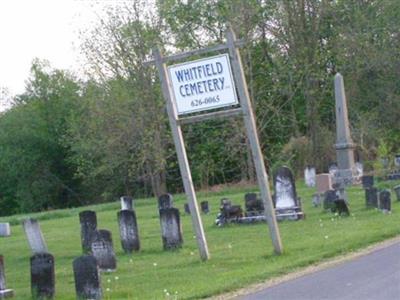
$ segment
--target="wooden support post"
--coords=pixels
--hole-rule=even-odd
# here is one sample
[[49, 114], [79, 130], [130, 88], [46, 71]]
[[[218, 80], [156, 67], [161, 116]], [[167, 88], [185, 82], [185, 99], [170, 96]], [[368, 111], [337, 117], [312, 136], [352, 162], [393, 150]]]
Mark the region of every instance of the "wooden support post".
[[183, 181], [185, 192], [187, 196], [192, 219], [193, 226], [196, 236], [201, 259], [206, 261], [210, 257], [202, 223], [197, 202], [191, 174], [186, 152], [180, 124], [178, 122], [177, 111], [173, 99], [173, 95], [171, 91], [171, 86], [165, 63], [163, 63], [163, 58], [159, 50], [156, 48], [153, 53], [161, 82], [163, 95], [167, 103], [167, 110], [172, 133], [177, 153], [180, 170]]
[[275, 253], [280, 254], [283, 252], [283, 248], [280, 236], [279, 228], [277, 223], [269, 186], [267, 173], [265, 167], [257, 133], [256, 123], [251, 104], [245, 77], [239, 52], [235, 46], [236, 37], [232, 29], [230, 27], [227, 32], [227, 43], [232, 64], [232, 66], [240, 99], [240, 103], [243, 110], [244, 120], [248, 138], [250, 143], [259, 186], [265, 210], [265, 214], [267, 221]]

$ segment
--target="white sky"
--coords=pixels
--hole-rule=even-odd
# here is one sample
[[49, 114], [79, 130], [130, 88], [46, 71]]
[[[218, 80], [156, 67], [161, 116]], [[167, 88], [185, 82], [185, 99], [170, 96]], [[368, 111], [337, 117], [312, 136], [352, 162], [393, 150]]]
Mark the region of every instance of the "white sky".
[[7, 88], [12, 95], [24, 92], [25, 82], [29, 76], [30, 67], [34, 58], [44, 59], [48, 60], [53, 68], [62, 69], [68, 69], [79, 73], [79, 64], [82, 60], [79, 55], [79, 31], [87, 29], [93, 26], [97, 19], [97, 15], [104, 6], [118, 4], [122, 1], [105, 0], [101, 1], [83, 0], [0, 0], [0, 88]]

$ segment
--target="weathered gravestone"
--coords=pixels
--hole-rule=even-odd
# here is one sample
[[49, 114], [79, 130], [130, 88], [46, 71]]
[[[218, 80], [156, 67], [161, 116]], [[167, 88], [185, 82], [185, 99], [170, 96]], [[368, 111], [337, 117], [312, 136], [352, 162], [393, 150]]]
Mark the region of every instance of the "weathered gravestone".
[[133, 201], [132, 197], [127, 196], [123, 196], [120, 198], [121, 204], [121, 210], [133, 210]]
[[8, 223], [0, 223], [0, 237], [7, 237], [11, 235], [10, 224]]
[[354, 174], [354, 182], [358, 184], [359, 184], [362, 177], [363, 177], [364, 171], [364, 167], [362, 163], [360, 162], [356, 162], [354, 166], [355, 171]]
[[361, 177], [361, 181], [364, 189], [365, 189], [373, 187], [374, 183], [374, 176], [370, 175], [365, 175]]
[[396, 167], [400, 168], [400, 154], [396, 154], [394, 159], [394, 163]]
[[97, 229], [97, 220], [96, 213], [93, 211], [86, 210], [88, 211], [83, 211], [79, 213], [80, 224], [81, 228], [81, 241], [82, 249], [83, 253], [88, 253], [91, 251], [91, 247], [92, 239]]
[[335, 205], [335, 201], [339, 199], [339, 198], [336, 191], [334, 190], [329, 190], [325, 192], [324, 196], [323, 207], [325, 210], [329, 210], [334, 211]]
[[25, 219], [23, 222], [23, 226], [28, 242], [30, 246], [31, 250], [34, 254], [39, 253], [44, 253], [48, 252], [48, 249], [41, 231], [40, 226], [37, 220], [31, 218], [29, 219]]
[[209, 205], [208, 201], [203, 201], [200, 203], [201, 209], [201, 210], [204, 214], [208, 214], [209, 212]]
[[113, 247], [111, 231], [100, 229], [94, 233], [91, 245], [91, 251], [93, 255], [96, 259], [99, 267], [101, 271], [104, 271], [108, 272], [115, 271], [116, 267], [116, 259]]
[[325, 174], [320, 174], [316, 175], [316, 183], [317, 193], [322, 194], [323, 194], [327, 191], [332, 189], [332, 180], [330, 176], [330, 174], [324, 173]]
[[173, 198], [171, 194], [164, 194], [160, 196], [159, 195], [158, 201], [159, 209], [164, 209], [173, 208]]
[[182, 230], [180, 222], [180, 217], [179, 210], [175, 208], [164, 208], [159, 210], [160, 218], [160, 223], [162, 235], [163, 247], [166, 250], [180, 248], [183, 243]]
[[99, 270], [96, 259], [90, 255], [84, 255], [77, 258], [73, 261], [73, 269], [74, 273], [75, 287], [77, 299], [93, 299], [97, 300], [102, 299], [102, 294]]
[[14, 293], [12, 289], [7, 289], [6, 286], [5, 274], [4, 261], [3, 255], [0, 255], [0, 299], [11, 297], [15, 294]]
[[246, 216], [252, 216], [264, 214], [264, 206], [262, 200], [259, 198], [258, 198], [256, 193], [248, 193], [246, 194], [245, 195], [245, 202]]
[[184, 210], [186, 214], [190, 214], [190, 208], [188, 203], [185, 203], [184, 206]]
[[346, 202], [344, 199], [336, 199], [334, 202], [334, 207], [332, 211], [335, 213], [337, 213], [341, 216], [349, 216], [350, 214], [347, 203]]
[[295, 182], [294, 177], [290, 169], [286, 167], [281, 167], [275, 172], [274, 177], [275, 203], [277, 220], [297, 220], [303, 218], [304, 216], [300, 206], [300, 200], [297, 196]]
[[315, 187], [316, 183], [316, 171], [315, 167], [307, 166], [305, 170], [304, 169], [304, 174], [305, 184], [309, 187]]
[[330, 163], [328, 168], [330, 176], [331, 176], [332, 180], [336, 177], [339, 169], [337, 163], [335, 162], [331, 162], [333, 163]]
[[117, 213], [118, 219], [119, 227], [121, 243], [123, 249], [126, 253], [130, 253], [133, 251], [140, 251], [140, 243], [137, 224], [136, 215], [133, 210], [122, 210]]
[[379, 193], [379, 209], [381, 209], [384, 213], [388, 213], [391, 212], [391, 195], [390, 191], [385, 189]]
[[317, 193], [316, 193], [312, 195], [312, 204], [314, 207], [318, 207], [320, 206], [322, 201], [321, 198], [322, 200], [322, 195]]
[[243, 218], [243, 211], [240, 205], [232, 205], [232, 203], [230, 199], [226, 198], [222, 198], [220, 201], [220, 213], [218, 213], [215, 223], [217, 226], [221, 226], [227, 223], [233, 222], [237, 222], [241, 219]]
[[54, 261], [54, 257], [49, 253], [38, 253], [33, 255], [30, 259], [31, 273], [31, 293], [33, 299], [53, 299], [55, 292], [55, 282]]
[[400, 185], [398, 185], [393, 188], [395, 192], [397, 199], [397, 201], [400, 201]]
[[378, 189], [374, 187], [370, 187], [365, 189], [365, 193], [366, 207], [371, 208], [378, 208]]

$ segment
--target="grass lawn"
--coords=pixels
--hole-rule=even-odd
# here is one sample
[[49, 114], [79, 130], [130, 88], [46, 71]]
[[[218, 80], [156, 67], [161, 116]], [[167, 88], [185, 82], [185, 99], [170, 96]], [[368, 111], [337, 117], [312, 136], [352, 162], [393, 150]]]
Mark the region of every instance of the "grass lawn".
[[[285, 254], [278, 256], [274, 255], [266, 223], [247, 225], [232, 224], [222, 228], [215, 227], [214, 221], [219, 209], [220, 198], [229, 197], [236, 204], [241, 204], [244, 208], [244, 194], [257, 188], [232, 188], [214, 193], [198, 193], [198, 201], [209, 200], [211, 213], [202, 217], [211, 257], [206, 263], [200, 261], [189, 215], [183, 215], [184, 195], [175, 196], [175, 206], [181, 210], [181, 219], [184, 237], [184, 245], [182, 249], [171, 252], [163, 252], [156, 199], [139, 199], [135, 204], [141, 242], [141, 251], [132, 255], [124, 255], [120, 243], [117, 220], [118, 202], [87, 207], [97, 212], [98, 228], [112, 230], [115, 251], [117, 255], [117, 271], [109, 274], [102, 273], [102, 283], [104, 299], [197, 299], [236, 289], [293, 271], [297, 269], [337, 255], [357, 250], [371, 244], [400, 234], [400, 205], [392, 190], [392, 214], [384, 214], [374, 209], [365, 209], [364, 192], [361, 187], [352, 187], [349, 191], [351, 217], [339, 217], [311, 206], [311, 196], [315, 191], [299, 183], [297, 189], [299, 195], [303, 200], [303, 208], [306, 215], [306, 220], [279, 223]], [[56, 299], [75, 299], [75, 291], [72, 264], [73, 259], [81, 255], [80, 229], [78, 213], [86, 208], [69, 209], [29, 215], [38, 218], [50, 252], [54, 255], [56, 266]], [[0, 222], [8, 221], [12, 223], [12, 237], [0, 238], [0, 252], [5, 258], [7, 287], [14, 289], [16, 295], [15, 299], [30, 299], [30, 272], [29, 259], [31, 255], [20, 221], [24, 216], [0, 217]], [[399, 184], [399, 182], [381, 183], [388, 187]]]

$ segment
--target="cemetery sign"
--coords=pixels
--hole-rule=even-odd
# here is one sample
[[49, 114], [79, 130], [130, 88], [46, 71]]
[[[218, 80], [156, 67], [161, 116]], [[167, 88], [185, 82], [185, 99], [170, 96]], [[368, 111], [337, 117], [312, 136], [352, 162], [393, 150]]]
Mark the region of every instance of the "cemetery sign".
[[213, 109], [238, 104], [228, 53], [220, 55], [174, 65], [168, 67], [175, 103], [177, 109], [178, 115]]

